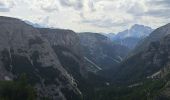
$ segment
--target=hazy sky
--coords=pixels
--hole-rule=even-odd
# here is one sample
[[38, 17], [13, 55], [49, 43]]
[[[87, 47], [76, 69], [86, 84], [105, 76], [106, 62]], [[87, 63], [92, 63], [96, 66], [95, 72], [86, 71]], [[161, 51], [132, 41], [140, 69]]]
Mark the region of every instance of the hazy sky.
[[106, 33], [110, 32], [115, 33], [130, 27], [131, 25], [136, 24], [142, 24], [150, 26], [154, 28], [166, 24], [170, 22], [170, 0], [0, 0], [0, 15], [3, 16], [8, 16], [20, 18], [24, 20], [28, 20], [35, 23], [46, 25], [50, 27], [62, 28], [67, 29], [71, 29], [77, 32], [87, 31], [96, 32], [102, 32]]

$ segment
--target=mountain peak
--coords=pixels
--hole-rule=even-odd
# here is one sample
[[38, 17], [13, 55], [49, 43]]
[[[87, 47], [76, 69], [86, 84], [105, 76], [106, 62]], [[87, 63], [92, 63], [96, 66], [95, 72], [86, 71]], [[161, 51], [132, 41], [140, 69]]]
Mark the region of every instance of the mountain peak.
[[144, 27], [144, 25], [139, 24], [136, 24], [132, 25], [132, 27]]
[[151, 27], [139, 24], [136, 24], [132, 25], [131, 29], [137, 29], [141, 28], [142, 30], [142, 28], [151, 29], [152, 31], [152, 28]]
[[138, 24], [134, 24], [130, 29], [127, 29], [123, 31], [118, 33], [119, 34], [108, 34], [107, 36], [113, 41], [117, 43], [120, 43], [122, 45], [127, 46], [127, 47], [132, 49], [133, 48], [134, 48], [139, 40], [146, 37], [147, 36], [151, 35], [149, 34], [154, 30], [150, 27]]
[[130, 37], [139, 38], [148, 36], [153, 30], [152, 28], [147, 26], [136, 24], [134, 24], [131, 28], [118, 33], [116, 36], [116, 38], [122, 39], [125, 38]]

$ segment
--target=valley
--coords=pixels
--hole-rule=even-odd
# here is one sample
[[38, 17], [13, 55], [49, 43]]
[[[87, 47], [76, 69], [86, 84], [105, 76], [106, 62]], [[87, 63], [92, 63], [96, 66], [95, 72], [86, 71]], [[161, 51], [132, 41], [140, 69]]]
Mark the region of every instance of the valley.
[[[16, 100], [8, 98], [19, 88], [29, 92], [25, 93], [32, 98], [27, 100], [138, 100], [169, 100], [170, 84], [170, 36], [169, 32], [170, 28], [170, 23], [154, 30], [149, 27], [141, 25], [134, 25], [130, 30], [126, 30], [117, 34], [116, 36], [111, 34], [104, 34], [88, 32], [77, 33], [71, 30], [63, 29], [45, 28], [41, 27], [37, 28], [19, 19], [1, 16], [0, 19], [0, 81], [0, 97], [3, 100]], [[28, 83], [21, 87], [17, 84], [21, 84], [23, 80], [19, 78], [25, 74]], [[12, 93], [6, 96], [3, 92], [5, 90]], [[7, 86], [14, 87], [8, 90]], [[12, 96], [13, 99], [18, 97]], [[17, 93], [21, 94], [19, 90]]]

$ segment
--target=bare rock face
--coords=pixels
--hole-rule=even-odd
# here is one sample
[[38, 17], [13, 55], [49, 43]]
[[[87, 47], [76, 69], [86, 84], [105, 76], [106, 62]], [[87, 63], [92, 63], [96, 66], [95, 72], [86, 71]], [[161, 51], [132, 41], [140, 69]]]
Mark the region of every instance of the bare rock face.
[[85, 64], [82, 52], [82, 46], [81, 46], [78, 34], [72, 31], [73, 30], [56, 29], [39, 28], [38, 30], [40, 31], [41, 35], [49, 41], [51, 46], [52, 46], [62, 65], [73, 77], [77, 77], [78, 72], [80, 74], [82, 75], [80, 76], [87, 76], [86, 73], [86, 64]]
[[[119, 44], [115, 44], [107, 37], [101, 34], [97, 33], [89, 33], [85, 32], [87, 33], [79, 33], [79, 35], [82, 47], [83, 47], [82, 52], [83, 50], [85, 60], [88, 65], [89, 66], [85, 66], [88, 68], [87, 70], [93, 73], [96, 73], [94, 74], [98, 76], [96, 77], [101, 77], [102, 82], [103, 82], [107, 81], [105, 80], [106, 78], [108, 82], [109, 81], [111, 81], [114, 79], [112, 74], [114, 74], [116, 70], [117, 68], [118, 70], [119, 65], [123, 60], [126, 56], [128, 54], [129, 50], [128, 48]], [[89, 77], [91, 77], [90, 74]], [[99, 82], [100, 84], [100, 81]]]
[[43, 37], [44, 37], [49, 41], [51, 45], [58, 46], [62, 46], [68, 48], [74, 53], [78, 55], [80, 55], [81, 51], [80, 48], [80, 43], [79, 38], [77, 34], [71, 30], [56, 29], [52, 29], [40, 28], [39, 30]]
[[114, 44], [109, 38], [103, 35], [96, 33], [80, 33], [79, 35], [82, 47], [83, 47], [83, 52], [85, 57], [87, 61], [93, 64], [99, 70], [114, 69], [122, 60], [126, 55], [128, 52], [128, 48], [125, 47], [118, 44]]
[[[168, 68], [170, 61], [170, 35], [167, 33], [163, 33], [161, 34], [164, 35], [160, 37], [163, 37], [159, 39], [154, 38], [154, 40], [150, 42], [149, 41], [149, 45], [141, 52], [134, 55], [127, 59], [122, 63], [120, 67], [121, 69], [117, 71], [117, 77], [119, 77], [118, 80], [128, 80], [126, 81], [135, 80], [139, 80], [152, 77], [153, 76], [162, 75], [167, 73], [168, 71], [169, 73], [169, 66]], [[155, 36], [155, 34], [158, 34], [158, 32], [162, 32], [162, 31], [157, 30], [159, 31], [157, 32], [156, 30], [152, 35], [153, 36]], [[165, 29], [164, 28], [168, 30], [170, 29], [170, 26], [169, 29], [168, 29], [166, 24], [166, 26], [165, 26], [161, 28]], [[161, 33], [159, 33], [160, 35]], [[152, 38], [150, 39], [152, 40]]]
[[129, 29], [123, 31], [116, 34], [108, 34], [108, 36], [113, 42], [123, 45], [127, 47], [131, 50], [133, 50], [140, 40], [144, 39], [145, 37], [149, 36], [149, 35], [153, 30], [152, 28], [147, 26], [136, 24], [134, 25]]
[[133, 55], [134, 55], [147, 49], [151, 42], [159, 41], [164, 37], [169, 34], [170, 34], [170, 24], [166, 24], [168, 25], [165, 25], [161, 27], [158, 28], [152, 32], [149, 36], [144, 39], [140, 41], [139, 42], [135, 48], [133, 48], [135, 49], [131, 51], [130, 56]]
[[[39, 99], [41, 99], [41, 97], [47, 97], [53, 100], [77, 100], [80, 98], [80, 94], [81, 94], [79, 90], [76, 86], [76, 81], [75, 83], [74, 79], [62, 65], [58, 57], [52, 47], [50, 43], [54, 42], [53, 41], [49, 41], [42, 36], [39, 31], [39, 30], [17, 19], [4, 17], [0, 17], [0, 79], [3, 80], [11, 80], [18, 77], [19, 76], [23, 73], [25, 73], [28, 77], [29, 81], [37, 90]], [[58, 44], [66, 46], [71, 46], [71, 51], [75, 52], [75, 50], [72, 44], [76, 46], [76, 43], [72, 43], [72, 41], [68, 43], [65, 42], [62, 37], [58, 37], [52, 36], [55, 40], [58, 40], [53, 44]], [[66, 41], [70, 41], [69, 37], [65, 37]]]

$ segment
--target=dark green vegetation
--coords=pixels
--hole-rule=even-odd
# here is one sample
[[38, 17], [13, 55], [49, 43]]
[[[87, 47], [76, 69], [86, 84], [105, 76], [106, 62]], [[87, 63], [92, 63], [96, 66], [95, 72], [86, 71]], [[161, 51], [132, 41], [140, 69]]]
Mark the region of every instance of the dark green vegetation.
[[150, 44], [146, 50], [137, 54], [133, 56], [132, 56], [123, 62], [122, 63], [120, 66], [120, 70], [119, 68], [117, 75], [117, 80], [122, 81], [127, 81], [140, 80], [146, 78], [148, 76], [153, 75], [151, 74], [155, 73], [165, 67], [168, 66], [169, 62], [169, 58], [170, 42], [170, 35], [167, 35], [162, 41], [158, 41], [152, 42]]
[[[89, 78], [85, 78], [81, 75], [80, 70], [80, 65], [78, 61], [79, 60], [81, 60], [79, 56], [78, 56], [68, 49], [64, 47], [60, 46], [53, 46], [53, 48], [55, 51], [62, 65], [69, 73], [70, 74], [77, 80], [75, 80], [76, 82], [78, 87], [82, 93], [83, 97], [82, 96], [83, 100], [93, 100], [92, 96], [93, 98], [95, 94], [95, 87], [99, 87], [104, 86], [104, 82], [106, 81], [105, 79], [101, 77], [89, 72], [88, 77]], [[67, 90], [66, 92], [66, 89], [62, 89], [62, 90], [66, 95], [67, 98], [68, 96], [68, 100], [79, 100], [78, 98], [69, 91]], [[72, 56], [66, 55], [62, 52], [66, 52], [71, 54]], [[76, 58], [73, 58], [73, 56], [74, 56]]]
[[[81, 59], [68, 49], [64, 47], [60, 46], [53, 46], [53, 48], [55, 52], [59, 58], [60, 61], [62, 65], [69, 73], [70, 74], [76, 79], [76, 82], [78, 86], [83, 93], [83, 98], [88, 98], [91, 94], [93, 91], [93, 87], [88, 84], [87, 82], [82, 76], [80, 72], [80, 66], [77, 60], [76, 62], [76, 59], [80, 59], [79, 60]], [[65, 94], [68, 99], [69, 100], [78, 100], [80, 99], [76, 98], [76, 96], [71, 93], [69, 93], [71, 92], [63, 88], [62, 90]], [[71, 54], [76, 57], [75, 59], [70, 56], [62, 54], [64, 53], [62, 52], [67, 52]], [[69, 98], [72, 96], [74, 97], [71, 97], [75, 99], [73, 99]], [[66, 62], [68, 63], [65, 63]]]
[[[60, 61], [65, 68], [74, 76], [77, 81], [78, 86], [80, 90], [81, 90], [83, 94], [84, 100], [169, 100], [165, 98], [167, 97], [162, 96], [161, 93], [164, 90], [167, 83], [170, 79], [166, 77], [162, 79], [153, 80], [151, 79], [147, 79], [146, 81], [146, 77], [161, 69], [162, 67], [166, 65], [168, 61], [167, 58], [168, 55], [166, 51], [167, 50], [169, 46], [160, 45], [160, 43], [158, 42], [152, 42], [147, 50], [136, 55], [131, 57], [130, 59], [126, 60], [121, 64], [121, 69], [123, 70], [117, 69], [120, 70], [116, 73], [112, 74], [114, 72], [111, 70], [106, 72], [111, 74], [109, 79], [107, 79], [102, 77], [95, 74], [89, 73], [89, 75], [88, 79], [84, 79], [82, 78], [80, 72], [79, 74], [79, 69], [75, 69], [80, 67], [77, 61], [72, 58], [67, 56], [63, 54], [63, 51], [72, 53], [71, 52], [65, 48], [61, 47], [54, 47], [54, 48], [56, 52], [59, 57]], [[104, 83], [109, 81], [112, 78], [116, 80], [111, 80], [110, 82], [114, 82], [109, 86], [108, 86]], [[140, 83], [140, 86], [128, 87], [128, 85], [132, 84], [136, 84]], [[155, 63], [152, 59], [161, 59], [159, 63], [161, 64], [159, 64]], [[166, 47], [166, 49], [161, 49], [162, 47]], [[159, 50], [163, 51], [161, 54]], [[147, 63], [150, 62], [149, 64]], [[117, 73], [117, 78], [116, 76]]]
[[[163, 95], [170, 86], [169, 82], [170, 80], [170, 74], [169, 74], [164, 77], [160, 79], [154, 79], [156, 80], [150, 79], [146, 79], [142, 81], [139, 83], [134, 84], [127, 86], [129, 85], [115, 85], [107, 86], [100, 88], [96, 88], [95, 90], [95, 94], [92, 99], [93, 100], [170, 100], [169, 96]], [[167, 92], [168, 94], [170, 93], [168, 92]]]
[[0, 100], [36, 100], [36, 93], [33, 87], [30, 86], [27, 82], [26, 76], [23, 74], [18, 80], [14, 81], [0, 81]]
[[97, 90], [96, 89], [96, 93], [93, 99], [94, 100], [152, 100], [158, 98], [160, 94], [162, 88], [163, 90], [165, 83], [163, 80], [147, 80], [149, 81], [145, 81], [141, 86], [131, 87], [132, 88], [128, 87], [119, 87], [111, 86], [103, 88], [101, 88]]
[[[38, 51], [34, 51], [31, 56], [30, 58], [32, 59], [32, 64], [28, 59], [27, 57], [14, 54], [11, 51], [11, 59], [9, 52], [7, 50], [3, 50], [5, 51], [2, 51], [2, 55], [1, 60], [2, 60], [4, 64], [6, 69], [16, 75], [16, 77], [18, 77], [22, 75], [24, 73], [26, 74], [28, 79], [27, 82], [31, 84], [33, 87], [35, 84], [36, 83], [41, 82], [41, 78], [45, 79], [44, 80], [44, 84], [48, 86], [48, 85], [53, 84], [57, 85], [55, 86], [59, 86], [59, 85], [58, 81], [55, 80], [57, 76], [58, 78], [58, 80], [64, 85], [68, 84], [68, 80], [63, 77], [61, 73], [58, 69], [56, 69], [51, 66], [46, 67], [42, 67], [42, 64], [38, 62], [39, 57], [39, 53]], [[69, 100], [80, 100], [81, 97], [77, 94], [76, 94], [71, 90], [70, 90], [67, 88], [63, 88], [62, 91]], [[6, 84], [10, 87], [15, 87], [15, 85], [19, 87], [20, 84], [17, 84], [17, 82], [8, 82], [4, 81], [6, 82], [2, 82], [2, 87], [6, 87], [3, 85]], [[28, 100], [16, 95], [16, 97], [21, 98], [23, 99], [4, 99], [7, 100]], [[51, 100], [53, 99], [49, 99], [49, 97], [41, 98], [44, 100]], [[68, 64], [72, 65], [75, 63], [69, 63], [68, 61]], [[25, 91], [23, 90], [22, 90], [18, 92]], [[30, 100], [35, 100], [33, 99], [27, 99]], [[81, 76], [79, 75], [78, 75], [76, 76]], [[1, 90], [4, 91], [4, 90], [5, 89]], [[77, 67], [76, 65], [75, 67]], [[12, 89], [11, 91], [13, 91]], [[13, 95], [12, 93], [11, 95]], [[71, 98], [73, 99], [70, 99]]]

